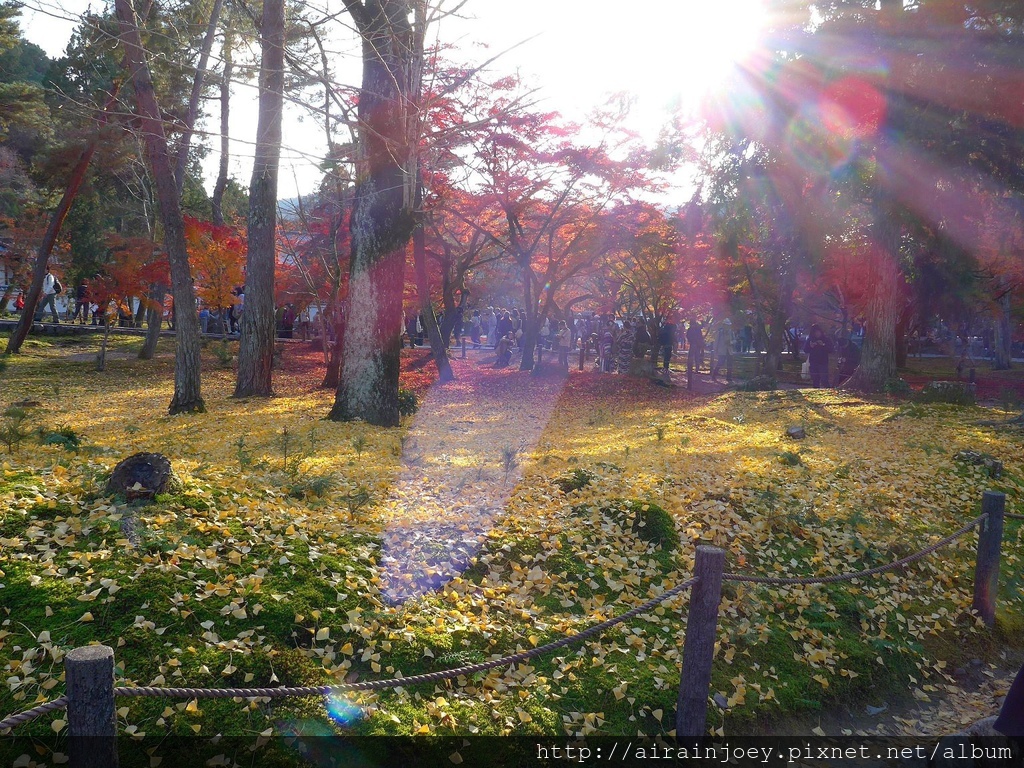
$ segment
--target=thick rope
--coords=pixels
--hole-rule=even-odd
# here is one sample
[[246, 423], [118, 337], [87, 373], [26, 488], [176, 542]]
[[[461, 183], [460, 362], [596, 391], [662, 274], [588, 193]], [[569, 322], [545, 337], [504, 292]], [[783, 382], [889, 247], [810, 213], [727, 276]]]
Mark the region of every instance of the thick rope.
[[20, 713], [12, 715], [1, 721], [0, 722], [0, 732], [34, 720], [42, 715], [52, 711], [66, 709], [68, 702], [66, 695], [56, 699]]
[[982, 522], [989, 515], [985, 513], [971, 521], [955, 532], [924, 549], [888, 564], [856, 572], [840, 574], [824, 577], [783, 578], [779, 577], [759, 577], [728, 573], [722, 575], [725, 580], [749, 583], [783, 585], [801, 585], [826, 584], [847, 581], [871, 576], [901, 567], [935, 552], [964, 535]]
[[1024, 520], [1024, 514], [1008, 513], [1004, 513], [1004, 518], [1007, 518], [1017, 520]]
[[578, 633], [533, 649], [502, 658], [449, 670], [427, 673], [407, 677], [328, 686], [262, 688], [227, 688], [219, 689], [152, 687], [119, 687], [114, 690], [116, 696], [133, 697], [210, 698], [272, 698], [326, 696], [336, 693], [352, 691], [369, 691], [442, 681], [519, 663], [583, 641], [600, 634], [612, 627], [644, 613], [696, 584], [700, 580], [694, 577], [626, 612], [604, 621]]

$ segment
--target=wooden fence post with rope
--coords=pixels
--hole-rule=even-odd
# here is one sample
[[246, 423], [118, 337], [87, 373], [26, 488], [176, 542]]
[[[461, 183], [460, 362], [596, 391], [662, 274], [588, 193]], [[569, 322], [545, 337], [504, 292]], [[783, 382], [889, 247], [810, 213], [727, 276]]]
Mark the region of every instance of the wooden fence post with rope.
[[981, 524], [979, 531], [974, 587], [973, 608], [979, 613], [987, 627], [994, 627], [997, 600], [1002, 539], [1003, 535], [1005, 503], [1005, 494], [999, 492], [985, 491], [982, 500], [982, 512], [988, 516]]
[[725, 550], [712, 546], [702, 545], [697, 548], [693, 575], [700, 580], [691, 590], [684, 642], [682, 665], [676, 716], [676, 738], [679, 743], [701, 740], [705, 732], [708, 702], [725, 560]]
[[119, 768], [117, 744], [113, 648], [101, 645], [91, 645], [72, 649], [64, 658], [68, 701], [67, 714], [69, 734], [69, 758], [71, 768]]

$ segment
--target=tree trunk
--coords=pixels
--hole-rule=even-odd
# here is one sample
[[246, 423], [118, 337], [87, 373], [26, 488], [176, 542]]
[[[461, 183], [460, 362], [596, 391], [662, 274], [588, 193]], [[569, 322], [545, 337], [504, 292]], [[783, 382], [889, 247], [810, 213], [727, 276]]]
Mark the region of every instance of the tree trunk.
[[437, 368], [440, 382], [443, 383], [455, 380], [455, 376], [451, 367], [447, 352], [447, 346], [438, 329], [430, 297], [430, 288], [426, 260], [425, 243], [426, 235], [421, 222], [413, 232], [413, 239], [414, 259], [418, 294], [420, 298], [420, 305], [435, 364]]
[[178, 143], [175, 170], [175, 176], [179, 198], [182, 193], [186, 174], [190, 144], [199, 111], [200, 102], [207, 66], [221, 11], [223, 0], [214, 0], [204, 39], [200, 53], [200, 57], [195, 70], [188, 109], [184, 122], [184, 129]]
[[[91, 139], [83, 150], [69, 177], [67, 185], [57, 208], [52, 214], [46, 231], [37, 252], [33, 270], [33, 275], [29, 290], [25, 296], [25, 304], [17, 325], [10, 336], [6, 350], [7, 355], [18, 353], [31, 328], [35, 312], [38, 305], [49, 258], [64, 221], [82, 186], [99, 140], [97, 135]], [[119, 89], [119, 82], [115, 81], [110, 94], [99, 117], [100, 128], [106, 125], [108, 113], [113, 109]]]
[[363, 73], [358, 105], [361, 156], [351, 219], [352, 254], [350, 263], [349, 308], [344, 337], [344, 355], [341, 380], [329, 418], [336, 421], [361, 419], [378, 426], [398, 426], [400, 419], [398, 405], [403, 277], [407, 246], [414, 227], [412, 209], [415, 168], [402, 167], [410, 156], [410, 139], [406, 117], [411, 55], [410, 3], [406, 0], [368, 0], [364, 3], [345, 2], [356, 17], [363, 40]]
[[[328, 355], [325, 378], [321, 386], [325, 388], [336, 389], [340, 386], [343, 354], [344, 323], [339, 313], [334, 325], [335, 342]], [[327, 324], [325, 320], [323, 337], [325, 349], [328, 341], [327, 332]], [[334, 318], [336, 314], [332, 313], [330, 317]]]
[[519, 371], [532, 371], [535, 363], [534, 356], [538, 323], [534, 322], [534, 316], [536, 312], [534, 299], [532, 294], [533, 288], [533, 275], [528, 262], [520, 258], [520, 264], [523, 271], [524, 289], [524, 313], [522, 330], [523, 334], [521, 342], [522, 353]]
[[277, 187], [282, 128], [284, 73], [284, 0], [264, 0], [261, 27], [262, 58], [260, 80], [259, 113], [255, 159], [250, 189], [245, 301], [240, 330], [237, 380], [234, 397], [271, 396], [275, 335], [274, 289], [276, 260]]
[[1009, 370], [1012, 366], [1011, 300], [1011, 290], [1003, 277], [999, 282], [1000, 293], [998, 297], [995, 313], [994, 334], [994, 369], [999, 370]]
[[[865, 309], [866, 323], [865, 335], [860, 364], [847, 383], [848, 388], [871, 393], [883, 392], [889, 383], [898, 377], [895, 348], [896, 332], [901, 294], [901, 273], [893, 251], [882, 250], [871, 262], [873, 281]], [[889, 248], [895, 243], [889, 238]], [[890, 222], [893, 227], [897, 226], [895, 222]]]
[[775, 312], [771, 319], [771, 332], [767, 339], [766, 352], [764, 363], [764, 373], [768, 375], [777, 375], [782, 369], [782, 356], [785, 349], [787, 333], [786, 326], [786, 315], [780, 312]]
[[163, 323], [163, 311], [167, 288], [162, 284], [153, 284], [147, 302], [148, 306], [146, 310], [147, 333], [142, 347], [139, 352], [139, 359], [147, 360], [154, 359]]
[[894, 338], [894, 356], [896, 368], [901, 369], [906, 367], [908, 355], [907, 341], [906, 337], [909, 323], [907, 312], [902, 312], [896, 322]]
[[[874, 234], [873, 253], [868, 255], [863, 266], [872, 277], [865, 311], [866, 329], [860, 364], [847, 383], [847, 387], [866, 392], [881, 392], [892, 381], [898, 378], [896, 359], [896, 327], [900, 310], [901, 272], [898, 261], [902, 228], [896, 216], [896, 202], [886, 184], [880, 159], [886, 150], [884, 139], [880, 139], [875, 149], [876, 166], [873, 190]], [[886, 38], [902, 11], [902, 0], [881, 0], [879, 19], [883, 27], [878, 36], [882, 62], [886, 57]], [[879, 127], [879, 136], [885, 136], [892, 126], [884, 124], [891, 121], [891, 115], [899, 106], [897, 93], [891, 87], [886, 95], [888, 119]]]
[[96, 370], [99, 372], [105, 372], [106, 356], [111, 325], [109, 315], [104, 309], [104, 333], [101, 344], [101, 350], [97, 357], [97, 365]]
[[220, 86], [220, 133], [221, 145], [218, 174], [211, 201], [213, 223], [217, 226], [224, 226], [223, 209], [223, 199], [228, 180], [230, 153], [229, 128], [230, 106], [230, 80], [233, 71], [232, 52], [232, 42], [229, 22], [225, 34], [222, 55], [224, 66]]
[[115, 0], [115, 8], [121, 32], [127, 70], [132, 77], [146, 152], [156, 189], [164, 232], [164, 242], [170, 263], [173, 299], [176, 307], [176, 337], [174, 394], [168, 410], [171, 414], [205, 411], [205, 405], [201, 395], [200, 335], [194, 288], [188, 261], [180, 203], [171, 160], [149, 69], [142, 46], [135, 13], [130, 0]]

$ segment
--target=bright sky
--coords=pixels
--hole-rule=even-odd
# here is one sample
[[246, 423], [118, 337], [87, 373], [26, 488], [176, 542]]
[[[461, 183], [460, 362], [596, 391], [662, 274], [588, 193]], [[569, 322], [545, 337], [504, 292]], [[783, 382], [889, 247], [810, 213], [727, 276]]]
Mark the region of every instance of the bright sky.
[[[703, 92], [718, 85], [730, 66], [749, 52], [766, 20], [761, 0], [644, 0], [630, 4], [601, 0], [470, 0], [461, 13], [466, 18], [445, 20], [439, 30], [440, 38], [470, 52], [481, 42], [490, 48], [475, 55], [480, 60], [521, 43], [492, 66], [498, 71], [520, 71], [530, 84], [539, 87], [544, 109], [556, 110], [576, 121], [614, 92], [627, 91], [636, 97], [632, 128], [646, 136], [655, 137], [674, 101], [692, 107]], [[313, 121], [291, 112], [285, 120], [285, 148], [282, 154], [281, 198], [295, 195], [296, 186], [308, 192], [320, 176], [309, 156], [324, 152], [324, 142]], [[62, 54], [75, 24], [54, 17], [80, 15], [89, 5], [89, 0], [24, 0], [26, 7], [21, 19], [25, 36], [54, 56]], [[234, 88], [232, 134], [243, 141], [253, 141], [256, 123], [256, 91], [243, 86]], [[232, 174], [246, 186], [251, 172], [252, 144], [235, 143]], [[212, 179], [217, 163], [216, 152], [209, 153], [206, 172]], [[340, 10], [341, 0], [329, 0], [330, 11]], [[210, 117], [206, 127], [215, 129], [215, 118]], [[32, 12], [29, 8], [44, 9], [52, 14]], [[358, 69], [352, 68], [350, 78], [358, 78]]]

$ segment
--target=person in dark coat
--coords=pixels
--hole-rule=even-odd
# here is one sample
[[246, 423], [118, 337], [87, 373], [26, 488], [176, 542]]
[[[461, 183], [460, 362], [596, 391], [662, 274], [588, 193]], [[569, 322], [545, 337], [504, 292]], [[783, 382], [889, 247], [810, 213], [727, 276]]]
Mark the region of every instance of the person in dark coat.
[[804, 352], [808, 355], [809, 369], [813, 388], [829, 387], [829, 356], [833, 349], [832, 343], [819, 326], [815, 324], [811, 326], [809, 335], [804, 346]]
[[1006, 696], [999, 715], [993, 726], [995, 730], [1012, 739], [1019, 740], [1024, 744], [1024, 665], [1021, 666], [1011, 687]]
[[671, 318], [667, 318], [660, 328], [658, 332], [657, 340], [659, 349], [663, 362], [662, 367], [664, 371], [668, 371], [670, 367], [670, 362], [676, 343], [676, 327]]

